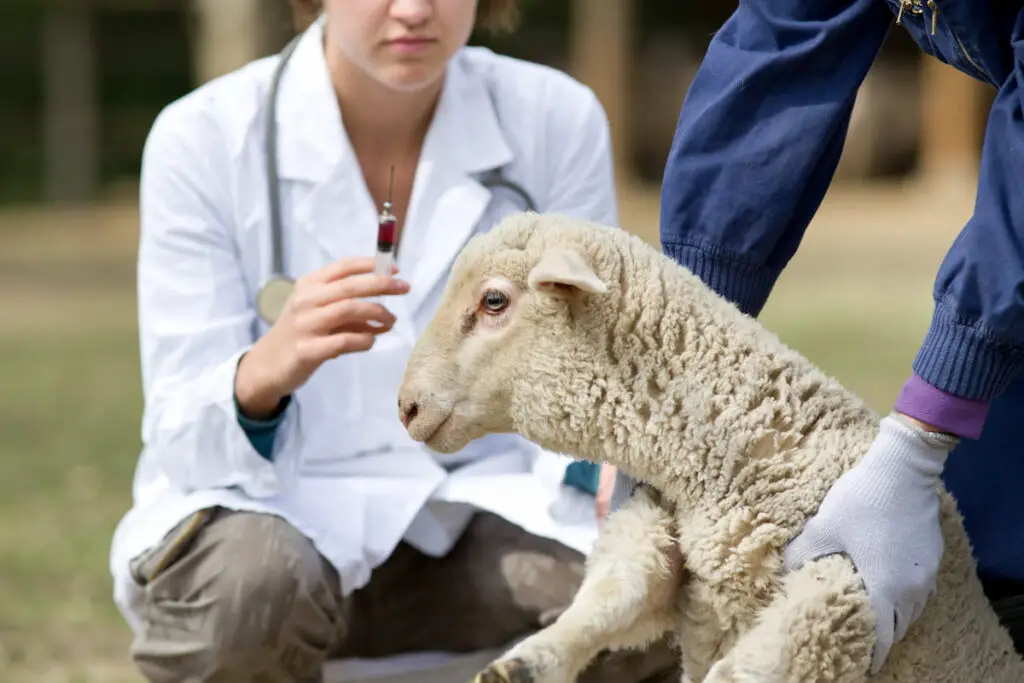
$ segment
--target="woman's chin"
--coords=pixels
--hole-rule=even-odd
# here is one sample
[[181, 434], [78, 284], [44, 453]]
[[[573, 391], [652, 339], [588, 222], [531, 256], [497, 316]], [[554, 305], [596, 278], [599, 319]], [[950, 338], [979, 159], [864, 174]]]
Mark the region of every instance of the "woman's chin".
[[432, 65], [416, 63], [412, 64], [397, 63], [388, 65], [380, 70], [377, 75], [378, 79], [391, 89], [399, 92], [412, 93], [427, 89], [436, 83], [438, 79], [442, 77], [444, 72], [443, 68], [431, 68]]

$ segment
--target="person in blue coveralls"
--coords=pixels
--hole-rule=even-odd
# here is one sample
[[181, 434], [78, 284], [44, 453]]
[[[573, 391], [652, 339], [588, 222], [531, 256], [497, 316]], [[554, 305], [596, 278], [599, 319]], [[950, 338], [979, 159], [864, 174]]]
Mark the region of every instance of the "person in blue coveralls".
[[[750, 315], [758, 316], [778, 277], [795, 252], [832, 179], [843, 148], [855, 96], [890, 30], [906, 30], [924, 52], [995, 88], [984, 139], [975, 209], [943, 260], [934, 281], [934, 315], [891, 412], [882, 419], [877, 438], [860, 463], [834, 485], [816, 515], [786, 549], [786, 566], [792, 569], [816, 557], [845, 551], [857, 565], [880, 621], [871, 670], [878, 671], [894, 642], [900, 641], [932, 595], [944, 547], [940, 533], [936, 484], [941, 479], [957, 500], [972, 542], [984, 588], [1020, 651], [1024, 651], [1024, 461], [1024, 380], [1019, 376], [1024, 351], [1024, 2], [1011, 0], [743, 0], [714, 37], [684, 101], [663, 179], [661, 237], [664, 251]], [[615, 495], [630, 485], [623, 475]]]

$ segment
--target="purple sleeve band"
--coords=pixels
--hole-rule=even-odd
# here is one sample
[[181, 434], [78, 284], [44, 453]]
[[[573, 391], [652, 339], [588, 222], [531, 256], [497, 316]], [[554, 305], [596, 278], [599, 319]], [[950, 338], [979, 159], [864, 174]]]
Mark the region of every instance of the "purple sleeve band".
[[894, 404], [894, 410], [925, 423], [964, 438], [978, 439], [987, 415], [989, 402], [966, 399], [946, 393], [924, 381], [915, 373], [904, 385]]

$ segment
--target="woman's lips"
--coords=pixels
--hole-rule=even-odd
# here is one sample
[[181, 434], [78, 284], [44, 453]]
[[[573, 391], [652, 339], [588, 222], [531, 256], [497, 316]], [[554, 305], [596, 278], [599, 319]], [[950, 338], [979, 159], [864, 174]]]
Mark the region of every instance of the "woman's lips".
[[421, 38], [407, 37], [391, 40], [386, 43], [389, 48], [394, 51], [405, 54], [410, 54], [422, 51], [434, 44], [437, 40], [426, 38]]

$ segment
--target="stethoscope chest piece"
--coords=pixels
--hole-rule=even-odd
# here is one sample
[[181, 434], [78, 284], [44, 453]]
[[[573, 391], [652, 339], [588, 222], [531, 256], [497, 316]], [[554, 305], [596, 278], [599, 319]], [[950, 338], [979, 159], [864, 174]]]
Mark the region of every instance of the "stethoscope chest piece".
[[294, 281], [283, 275], [278, 274], [273, 276], [259, 291], [256, 304], [259, 315], [269, 324], [273, 325], [281, 315], [283, 309], [295, 286]]

